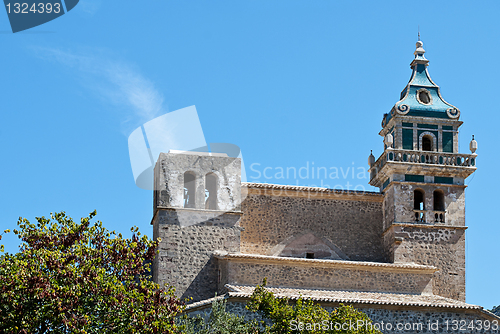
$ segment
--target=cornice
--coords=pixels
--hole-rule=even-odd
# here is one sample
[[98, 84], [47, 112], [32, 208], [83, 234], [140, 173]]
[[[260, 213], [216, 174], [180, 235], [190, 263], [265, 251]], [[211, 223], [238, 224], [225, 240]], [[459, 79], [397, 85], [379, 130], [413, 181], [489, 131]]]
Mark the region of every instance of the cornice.
[[429, 224], [409, 223], [392, 223], [382, 234], [382, 236], [386, 236], [384, 235], [390, 230], [395, 227], [405, 227], [416, 228], [435, 229], [451, 229], [462, 230], [466, 230], [469, 228], [466, 226], [456, 226], [440, 224]]
[[241, 211], [235, 211], [213, 210], [204, 209], [188, 208], [183, 208], [169, 207], [157, 206], [155, 210], [153, 216], [151, 220], [150, 225], [153, 225], [153, 223], [156, 218], [159, 211], [179, 211], [192, 212], [197, 213], [195, 212], [210, 213], [215, 213], [220, 215], [225, 214], [241, 215], [245, 214]]
[[220, 260], [224, 260], [238, 262], [256, 263], [269, 265], [276, 264], [280, 265], [301, 266], [328, 268], [349, 269], [369, 271], [400, 272], [407, 273], [432, 274], [439, 270], [436, 267], [416, 264], [412, 263], [389, 263], [357, 261], [333, 260], [310, 259], [300, 258], [285, 257], [269, 256], [253, 254], [231, 253], [218, 251], [214, 253], [214, 257]]
[[313, 199], [353, 200], [358, 201], [383, 202], [383, 194], [379, 192], [347, 190], [339, 190], [326, 188], [314, 187], [284, 185], [257, 183], [242, 183], [242, 191], [247, 191], [247, 195], [257, 195], [283, 197], [295, 197]]

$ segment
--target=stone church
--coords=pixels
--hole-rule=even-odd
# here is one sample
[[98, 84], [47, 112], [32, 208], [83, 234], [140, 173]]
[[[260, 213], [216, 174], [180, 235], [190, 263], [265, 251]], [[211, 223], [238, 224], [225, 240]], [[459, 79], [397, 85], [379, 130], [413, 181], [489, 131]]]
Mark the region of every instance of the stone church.
[[[352, 305], [366, 313], [374, 322], [422, 324], [423, 328], [392, 328], [383, 332], [499, 333], [500, 319], [481, 307], [465, 303], [465, 181], [476, 169], [476, 141], [472, 138], [469, 153], [459, 153], [460, 110], [443, 99], [439, 88], [430, 77], [422, 41], [418, 41], [411, 66], [412, 74], [398, 101], [382, 119], [380, 134], [383, 139], [384, 150], [380, 157], [369, 156], [370, 185], [380, 188], [378, 192], [341, 191], [331, 189], [241, 182], [241, 160], [221, 153], [173, 151], [160, 154], [154, 170], [155, 185], [152, 223], [154, 230], [154, 239], [161, 238], [158, 254], [153, 264], [153, 278], [157, 283], [175, 285], [178, 297], [193, 297], [188, 309], [194, 312], [208, 308], [215, 295], [226, 300], [233, 311], [245, 313], [244, 306], [255, 286], [267, 278], [268, 288], [278, 296], [296, 299], [300, 296], [316, 301], [330, 309], [342, 303]], [[470, 325], [473, 320], [473, 327], [453, 328], [454, 323]], [[485, 322], [492, 323], [486, 330]]]

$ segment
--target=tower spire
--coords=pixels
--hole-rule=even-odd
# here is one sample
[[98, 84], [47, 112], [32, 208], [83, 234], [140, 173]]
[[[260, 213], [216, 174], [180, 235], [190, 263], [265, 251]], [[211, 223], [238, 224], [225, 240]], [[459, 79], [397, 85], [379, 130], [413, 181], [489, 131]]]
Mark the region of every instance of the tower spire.
[[423, 43], [420, 39], [420, 35], [419, 33], [418, 40], [416, 43], [416, 48], [414, 52], [415, 58], [411, 64], [411, 67], [416, 64], [423, 64], [427, 66], [429, 61], [425, 58], [424, 53], [425, 55], [425, 51], [423, 47]]

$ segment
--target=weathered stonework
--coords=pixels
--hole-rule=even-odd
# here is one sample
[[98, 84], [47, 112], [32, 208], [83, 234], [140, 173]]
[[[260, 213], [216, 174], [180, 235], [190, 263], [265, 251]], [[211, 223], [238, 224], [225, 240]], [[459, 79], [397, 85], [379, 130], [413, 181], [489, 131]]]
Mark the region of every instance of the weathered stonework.
[[384, 190], [384, 229], [388, 228], [392, 222], [405, 223], [415, 223], [415, 213], [413, 205], [414, 197], [414, 191], [418, 189], [423, 190], [425, 194], [424, 200], [425, 204], [425, 223], [434, 224], [435, 220], [433, 213], [433, 192], [437, 190], [442, 190], [444, 194], [446, 213], [444, 221], [439, 223], [450, 226], [465, 226], [465, 198], [464, 191], [467, 186], [461, 185], [447, 185], [430, 183], [404, 182], [399, 182], [395, 181], [390, 183]]
[[[400, 334], [407, 333], [491, 333], [496, 334], [500, 333], [500, 318], [489, 312], [479, 307], [460, 305], [446, 305], [432, 304], [425, 306], [381, 302], [375, 305], [373, 304], [353, 301], [348, 303], [366, 314], [372, 320], [371, 324], [372, 328], [380, 329], [382, 333], [396, 333]], [[258, 313], [251, 312], [244, 307], [251, 296], [247, 293], [229, 293], [225, 296], [216, 299], [226, 299], [228, 311], [239, 315], [249, 320], [255, 319], [262, 320]], [[196, 303], [187, 307], [191, 314], [207, 314], [210, 310], [211, 300], [203, 303]], [[318, 300], [317, 302], [330, 312], [342, 303], [346, 304], [347, 302]], [[371, 326], [364, 323], [359, 323], [360, 327]], [[347, 322], [346, 326], [352, 325]]]
[[219, 291], [224, 293], [226, 284], [255, 286], [262, 283], [264, 278], [267, 278], [268, 285], [273, 287], [294, 288], [307, 287], [317, 289], [326, 289], [350, 291], [380, 292], [387, 293], [432, 294], [432, 277], [437, 268], [412, 265], [402, 266], [390, 264], [380, 265], [367, 263], [363, 264], [354, 261], [294, 259], [260, 256], [235, 256], [221, 254], [217, 255], [220, 270], [223, 273], [219, 282]]
[[434, 266], [441, 269], [434, 274], [433, 286], [433, 290], [435, 294], [463, 301], [465, 301], [465, 229], [459, 228], [418, 225], [414, 226], [410, 224], [406, 225], [402, 224], [391, 228], [395, 237], [403, 240], [394, 245], [394, 262], [409, 262]]
[[[395, 181], [385, 188], [384, 205], [385, 212], [384, 219], [384, 226], [385, 230], [383, 234], [385, 253], [390, 262], [408, 262], [435, 266], [441, 270], [434, 274], [433, 286], [434, 293], [444, 296], [465, 301], [465, 200], [464, 193], [465, 185], [445, 185]], [[443, 191], [446, 210], [443, 222], [435, 222], [433, 207], [433, 193], [437, 190]], [[416, 222], [413, 204], [416, 189], [424, 192], [424, 203], [425, 207], [424, 214], [423, 222]]]
[[[218, 250], [240, 252], [240, 236], [241, 230], [239, 223], [242, 214], [240, 210], [241, 194], [241, 159], [231, 158], [224, 154], [214, 154], [198, 152], [172, 152], [161, 154], [155, 168], [154, 215], [152, 222], [154, 239], [161, 239], [157, 255], [153, 263], [153, 279], [161, 285], [168, 284], [175, 286], [177, 295], [182, 298], [191, 297], [196, 301], [212, 297], [217, 291], [218, 270], [212, 254]], [[214, 201], [217, 209], [207, 209], [206, 188], [206, 175], [216, 175], [216, 197]], [[187, 172], [195, 177], [191, 180], [194, 184], [191, 195], [193, 200], [191, 207], [187, 207], [185, 176]]]
[[240, 228], [238, 224], [240, 213], [229, 214], [211, 213], [199, 213], [205, 220], [201, 223], [185, 226], [177, 224], [178, 220], [177, 215], [190, 215], [194, 213], [184, 209], [159, 211], [153, 220], [154, 230], [154, 239], [161, 238], [158, 253], [153, 264], [153, 279], [161, 285], [168, 284], [175, 286], [176, 290], [176, 295], [182, 298], [192, 297], [194, 302], [213, 297], [217, 291], [218, 269], [213, 254], [216, 250], [223, 250], [237, 253], [240, 249]]
[[[200, 312], [209, 305], [216, 292], [231, 301], [228, 305], [231, 311], [254, 317], [245, 310], [244, 303], [250, 298], [253, 287], [267, 278], [268, 288], [278, 295], [295, 300], [301, 296], [321, 303], [330, 309], [342, 303], [348, 303], [363, 310], [375, 322], [421, 323], [424, 328], [381, 330], [385, 333], [498, 333], [498, 330], [452, 330], [453, 321], [500, 321], [497, 317], [478, 306], [465, 304], [465, 180], [476, 170], [477, 142], [471, 141], [471, 154], [458, 153], [458, 132], [461, 125], [459, 109], [443, 100], [439, 88], [430, 78], [422, 44], [419, 40], [411, 66], [413, 71], [410, 81], [401, 94], [401, 98], [383, 118], [380, 134], [384, 139], [384, 151], [377, 160], [370, 154], [370, 185], [380, 188], [380, 192], [341, 191], [322, 188], [250, 183], [241, 183], [241, 160], [224, 155], [201, 152], [176, 152], [162, 153], [155, 167], [154, 215], [152, 221], [155, 239], [162, 238], [153, 265], [153, 278], [157, 283], [175, 285], [179, 297], [193, 297], [189, 312]], [[440, 323], [438, 329], [425, 327], [436, 322]]]
[[383, 231], [380, 223], [383, 215], [380, 195], [364, 194], [333, 194], [327, 195], [310, 191], [288, 189], [287, 191], [254, 189], [249, 184], [247, 198], [242, 204], [243, 217], [240, 224], [244, 229], [242, 236], [241, 253], [268, 255], [274, 255], [278, 245], [291, 237], [300, 235], [307, 231], [318, 237], [331, 242], [350, 260], [371, 261], [384, 261], [382, 240], [381, 235]]
[[239, 211], [241, 200], [241, 160], [237, 158], [233, 158], [229, 157], [225, 154], [196, 152], [170, 152], [168, 153], [161, 153], [154, 169], [154, 205], [153, 210], [169, 207], [176, 208], [180, 208], [184, 207], [184, 174], [187, 172], [193, 173], [195, 177], [195, 185], [196, 209], [205, 210], [205, 176], [210, 173], [216, 174], [218, 183], [217, 199], [218, 209], [222, 211]]

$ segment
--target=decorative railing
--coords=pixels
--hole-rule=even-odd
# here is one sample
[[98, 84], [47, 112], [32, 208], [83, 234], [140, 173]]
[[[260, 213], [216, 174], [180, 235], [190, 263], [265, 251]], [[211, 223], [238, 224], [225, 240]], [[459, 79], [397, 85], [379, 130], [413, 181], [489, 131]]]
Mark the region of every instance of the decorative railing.
[[445, 223], [445, 211], [433, 211], [434, 222], [437, 223]]
[[423, 210], [414, 210], [415, 222], [419, 222], [424, 223], [426, 222], [425, 215], [425, 211]]
[[[421, 151], [409, 150], [387, 149], [371, 167], [371, 171], [375, 171], [379, 170], [388, 162], [396, 162], [420, 164], [429, 164], [447, 166], [475, 167], [477, 154], [448, 153], [442, 152]], [[371, 173], [373, 178], [377, 173]]]
[[[413, 210], [414, 214], [414, 221], [420, 223], [440, 223], [444, 224], [445, 222], [445, 211], [433, 211], [417, 210]], [[426, 216], [426, 212], [427, 214], [427, 219]]]

